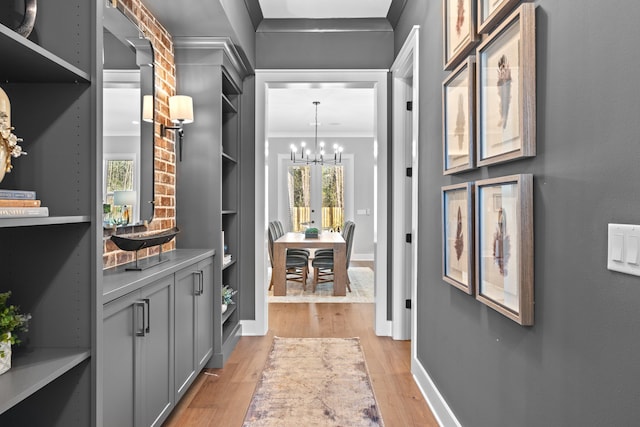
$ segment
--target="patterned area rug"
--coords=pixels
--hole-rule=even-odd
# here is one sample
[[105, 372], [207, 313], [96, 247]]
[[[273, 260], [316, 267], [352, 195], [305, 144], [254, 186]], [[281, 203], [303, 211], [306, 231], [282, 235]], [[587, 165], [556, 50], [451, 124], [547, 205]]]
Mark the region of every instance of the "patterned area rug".
[[283, 338], [275, 337], [272, 348], [248, 410], [243, 427], [280, 427], [321, 426], [366, 427], [383, 426], [373, 391], [360, 343], [359, 338]]
[[313, 278], [312, 273], [308, 279], [306, 292], [302, 287], [302, 282], [287, 281], [287, 296], [273, 296], [273, 292], [269, 290], [268, 297], [268, 301], [276, 303], [297, 303], [301, 302], [328, 303], [375, 303], [374, 286], [374, 274], [372, 269], [367, 267], [350, 267], [348, 273], [351, 280], [351, 285], [352, 292], [347, 291], [347, 295], [343, 297], [337, 297], [332, 295], [333, 291], [333, 282], [319, 283], [314, 294], [312, 290], [313, 288], [312, 282]]

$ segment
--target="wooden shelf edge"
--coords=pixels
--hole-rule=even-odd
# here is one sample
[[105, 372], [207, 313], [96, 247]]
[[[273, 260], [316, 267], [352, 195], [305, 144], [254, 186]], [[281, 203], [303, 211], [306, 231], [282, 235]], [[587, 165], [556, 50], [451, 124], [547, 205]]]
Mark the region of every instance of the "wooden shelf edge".
[[226, 264], [223, 264], [222, 269], [223, 271], [229, 267], [235, 264], [237, 261], [238, 260], [234, 259], [233, 260]]
[[241, 326], [240, 322], [235, 323], [237, 324], [231, 325], [224, 329], [228, 329], [228, 331], [223, 330], [223, 334], [221, 346], [223, 350], [223, 353], [227, 353], [224, 349], [231, 350], [236, 344], [239, 337], [235, 336], [239, 333]]
[[0, 228], [21, 227], [42, 226], [66, 224], [89, 223], [91, 222], [91, 217], [87, 215], [80, 215], [78, 216], [59, 216], [39, 217], [31, 218], [27, 217], [13, 218], [0, 218]]
[[237, 108], [233, 104], [229, 98], [224, 94], [222, 94], [222, 109], [224, 113], [231, 114], [237, 114]]
[[223, 325], [236, 310], [237, 308], [237, 304], [233, 304], [231, 305], [230, 305], [225, 313], [222, 313], [222, 323]]
[[[29, 53], [39, 65], [44, 65], [41, 67], [29, 67], [33, 69], [41, 69], [42, 77], [42, 81], [62, 81], [75, 82], [79, 81], [87, 83], [91, 81], [90, 74], [80, 69], [35, 43], [21, 36], [4, 25], [0, 23], [0, 46], [5, 50], [21, 49]], [[51, 73], [49, 71], [57, 69], [57, 73]], [[54, 74], [58, 77], [50, 77]], [[23, 81], [19, 79], [15, 81]]]
[[237, 163], [237, 159], [223, 152], [222, 153], [222, 158], [230, 161], [234, 163]]
[[91, 351], [87, 349], [49, 348], [35, 348], [24, 354], [17, 353], [13, 358], [11, 369], [0, 377], [0, 415], [35, 393], [45, 386], [91, 357]]

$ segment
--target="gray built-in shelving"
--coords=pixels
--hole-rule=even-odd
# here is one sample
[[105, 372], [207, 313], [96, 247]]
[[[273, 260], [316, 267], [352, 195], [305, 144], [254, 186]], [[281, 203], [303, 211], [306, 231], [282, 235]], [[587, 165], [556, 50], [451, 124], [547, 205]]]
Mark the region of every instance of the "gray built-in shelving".
[[[214, 348], [209, 367], [222, 367], [233, 350], [241, 335], [240, 304], [245, 287], [240, 281], [240, 270], [243, 266], [243, 261], [240, 257], [240, 179], [242, 163], [240, 145], [240, 117], [243, 79], [251, 72], [229, 38], [174, 38], [178, 93], [193, 96], [195, 121], [185, 127], [184, 151], [182, 161], [177, 163], [177, 223], [182, 232], [177, 242], [179, 248], [200, 248], [209, 247], [220, 248], [214, 262], [213, 327]], [[221, 313], [222, 289], [226, 285], [239, 292], [233, 297], [237, 304], [230, 305], [225, 313]], [[228, 254], [233, 257], [233, 262], [224, 264], [222, 236], [223, 231]]]
[[12, 291], [11, 302], [32, 315], [29, 332], [23, 336], [23, 346], [13, 348], [12, 369], [0, 377], [0, 426], [87, 426], [96, 424], [96, 399], [97, 277], [101, 268], [96, 220], [98, 208], [97, 197], [100, 143], [98, 136], [98, 84], [92, 79], [97, 69], [99, 37], [95, 37], [98, 19], [96, 2], [74, 0], [62, 2], [39, 2], [35, 28], [28, 40], [0, 23], [0, 53], [3, 59], [0, 69], [0, 84], [11, 100], [13, 133], [24, 139], [22, 147], [29, 154], [13, 160], [14, 170], [5, 176], [0, 188], [36, 191], [36, 195], [49, 210], [50, 217], [0, 219], [0, 292]]

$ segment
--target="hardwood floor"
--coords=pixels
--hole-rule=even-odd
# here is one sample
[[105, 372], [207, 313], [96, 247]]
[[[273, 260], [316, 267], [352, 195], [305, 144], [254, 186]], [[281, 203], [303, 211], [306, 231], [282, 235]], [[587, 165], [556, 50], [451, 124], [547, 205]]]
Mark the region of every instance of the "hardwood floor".
[[277, 304], [271, 303], [269, 307], [270, 330], [265, 337], [242, 337], [224, 368], [205, 370], [197, 379], [187, 394], [164, 425], [168, 427], [211, 426], [233, 427], [242, 425], [245, 414], [260, 376], [274, 336], [287, 337], [360, 337], [373, 386], [386, 427], [405, 427], [414, 426], [429, 427], [438, 425], [410, 373], [410, 341], [395, 341], [388, 337], [377, 337], [373, 331], [374, 304], [335, 304], [323, 303]]

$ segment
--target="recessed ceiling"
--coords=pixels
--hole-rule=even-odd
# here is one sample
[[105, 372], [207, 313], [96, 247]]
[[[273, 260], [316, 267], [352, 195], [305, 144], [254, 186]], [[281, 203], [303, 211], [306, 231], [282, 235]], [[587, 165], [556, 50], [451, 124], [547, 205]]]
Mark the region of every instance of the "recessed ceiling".
[[342, 18], [385, 18], [388, 14], [392, 0], [259, 0], [263, 15], [265, 19], [319, 19]]
[[291, 84], [286, 88], [269, 88], [268, 93], [267, 137], [278, 137], [313, 138], [315, 131], [315, 110], [314, 101], [319, 101], [318, 110], [318, 139], [321, 140], [325, 137], [373, 137], [374, 133], [375, 114], [374, 107], [374, 88], [337, 87], [325, 84], [324, 87], [312, 88], [307, 87], [303, 84]]

